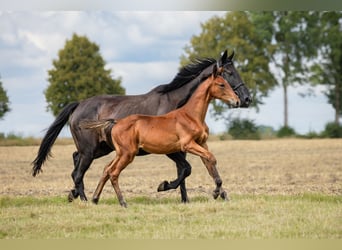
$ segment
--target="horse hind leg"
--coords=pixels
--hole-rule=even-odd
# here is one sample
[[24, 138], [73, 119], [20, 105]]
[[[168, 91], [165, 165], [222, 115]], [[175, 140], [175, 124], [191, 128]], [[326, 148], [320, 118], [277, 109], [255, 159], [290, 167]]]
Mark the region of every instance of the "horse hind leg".
[[[71, 174], [74, 184], [75, 182], [76, 173], [78, 168], [79, 162], [79, 154], [76, 150], [73, 154], [73, 158], [74, 168]], [[68, 196], [68, 201], [71, 202], [79, 196], [79, 194], [74, 187], [69, 193]]]
[[[84, 184], [83, 179], [86, 172], [89, 168], [93, 160], [93, 159], [90, 154], [84, 154], [78, 153], [78, 163], [73, 172], [72, 175], [73, 180], [75, 185], [75, 189], [71, 191], [72, 195], [79, 195], [80, 199], [83, 201], [87, 201], [87, 198], [84, 191]], [[70, 198], [70, 193], [69, 196]]]

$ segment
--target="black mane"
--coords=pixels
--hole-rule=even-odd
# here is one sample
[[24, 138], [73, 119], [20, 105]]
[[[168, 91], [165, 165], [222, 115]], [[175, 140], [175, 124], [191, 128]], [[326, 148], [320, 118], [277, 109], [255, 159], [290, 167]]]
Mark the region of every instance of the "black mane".
[[161, 85], [157, 88], [157, 92], [163, 94], [164, 94], [177, 89], [183, 86], [189, 82], [197, 77], [203, 70], [211, 65], [211, 64], [216, 63], [216, 60], [212, 58], [206, 58], [202, 59], [198, 59], [194, 62], [181, 68], [177, 75], [174, 78], [169, 84]]

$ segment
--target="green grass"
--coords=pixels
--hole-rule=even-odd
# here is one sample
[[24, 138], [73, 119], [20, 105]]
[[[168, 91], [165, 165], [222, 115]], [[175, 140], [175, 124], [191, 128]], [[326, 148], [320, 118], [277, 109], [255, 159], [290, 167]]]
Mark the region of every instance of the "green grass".
[[1, 216], [0, 221], [0, 238], [11, 239], [16, 238], [27, 239], [77, 238], [157, 239], [245, 239], [249, 238], [266, 239], [323, 239], [338, 239], [342, 237], [342, 211], [341, 206], [342, 200], [341, 196], [314, 194], [306, 194], [302, 195], [231, 195], [231, 202], [225, 202], [201, 196], [191, 198], [191, 204], [181, 204], [177, 198], [162, 198], [136, 197], [127, 199], [128, 209], [121, 208], [115, 198], [101, 200], [99, 205], [77, 201], [68, 204], [65, 197], [0, 197]]

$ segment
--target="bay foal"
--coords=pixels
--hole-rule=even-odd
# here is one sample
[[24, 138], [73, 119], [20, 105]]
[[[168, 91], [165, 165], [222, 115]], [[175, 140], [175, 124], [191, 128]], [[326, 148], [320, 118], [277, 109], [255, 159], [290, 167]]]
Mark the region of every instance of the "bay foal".
[[216, 168], [216, 160], [213, 154], [209, 151], [206, 143], [208, 136], [208, 128], [205, 122], [205, 118], [209, 104], [212, 99], [219, 99], [232, 106], [240, 106], [240, 101], [226, 80], [220, 75], [222, 70], [215, 65], [212, 74], [200, 84], [186, 104], [180, 108], [160, 116], [132, 115], [117, 121], [112, 120], [96, 121], [85, 121], [81, 124], [84, 128], [101, 129], [107, 129], [112, 126], [110, 131], [113, 144], [116, 150], [116, 157], [105, 168], [103, 174], [93, 195], [93, 202], [97, 203], [105, 183], [110, 179], [118, 199], [121, 206], [127, 206], [120, 189], [118, 181], [120, 173], [127, 165], [133, 161], [140, 148], [149, 153], [162, 154], [167, 154], [181, 151], [191, 153], [200, 156], [210, 175], [214, 179], [216, 186], [213, 195], [215, 199], [220, 195], [223, 199], [227, 199], [227, 195], [222, 186], [222, 181]]

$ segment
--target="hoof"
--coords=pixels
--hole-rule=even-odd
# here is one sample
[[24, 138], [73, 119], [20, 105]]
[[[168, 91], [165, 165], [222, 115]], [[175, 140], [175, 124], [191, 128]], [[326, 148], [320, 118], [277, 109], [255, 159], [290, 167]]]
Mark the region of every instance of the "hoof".
[[99, 201], [99, 198], [94, 198], [93, 197], [92, 202], [97, 205]]
[[124, 200], [123, 202], [120, 202], [120, 205], [125, 208], [127, 208], [127, 204]]
[[167, 187], [169, 184], [166, 180], [165, 181], [161, 183], [158, 187], [157, 191], [159, 192], [168, 190]]
[[71, 202], [73, 202], [74, 198], [72, 194], [70, 192], [68, 196], [68, 201]]
[[181, 202], [185, 204], [189, 203], [189, 199], [188, 198], [186, 199], [182, 199]]
[[220, 193], [220, 197], [225, 201], [229, 201], [229, 198], [226, 192], [227, 191], [224, 191]]
[[68, 201], [70, 202], [74, 202], [72, 201], [78, 197], [78, 195], [75, 189], [74, 189], [70, 190], [70, 191], [68, 195]]
[[88, 201], [87, 197], [84, 195], [80, 195], [80, 197], [81, 201], [86, 202]]
[[219, 191], [214, 190], [212, 196], [213, 194], [213, 198], [216, 199], [217, 199], [220, 194]]

